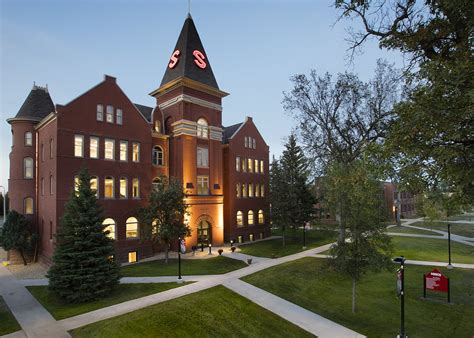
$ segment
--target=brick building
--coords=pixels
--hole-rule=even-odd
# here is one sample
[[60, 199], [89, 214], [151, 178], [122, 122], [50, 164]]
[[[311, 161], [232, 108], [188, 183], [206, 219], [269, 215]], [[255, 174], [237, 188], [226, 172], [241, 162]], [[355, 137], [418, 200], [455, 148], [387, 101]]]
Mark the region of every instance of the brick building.
[[186, 240], [186, 247], [202, 244], [222, 245], [226, 241], [248, 241], [268, 236], [267, 211], [269, 148], [249, 116], [244, 122], [227, 127], [222, 127], [222, 99], [229, 94], [219, 88], [192, 18], [187, 16], [159, 88], [150, 93], [156, 100], [156, 107], [150, 107], [133, 103], [119, 87], [115, 78], [106, 75], [103, 81], [65, 105], [54, 105], [47, 88], [35, 85], [14, 118], [8, 119], [12, 132], [9, 187], [11, 209], [21, 212], [29, 219], [41, 238], [40, 257], [49, 262], [54, 250], [55, 237], [64, 209], [64, 205], [74, 187], [76, 176], [81, 167], [86, 167], [92, 176], [91, 185], [104, 209], [104, 223], [115, 241], [119, 261], [134, 261], [150, 255], [161, 248], [140, 240], [140, 225], [137, 219], [137, 210], [145, 205], [149, 195], [160, 176], [174, 177], [182, 182], [190, 209], [190, 215], [187, 220], [193, 232]]

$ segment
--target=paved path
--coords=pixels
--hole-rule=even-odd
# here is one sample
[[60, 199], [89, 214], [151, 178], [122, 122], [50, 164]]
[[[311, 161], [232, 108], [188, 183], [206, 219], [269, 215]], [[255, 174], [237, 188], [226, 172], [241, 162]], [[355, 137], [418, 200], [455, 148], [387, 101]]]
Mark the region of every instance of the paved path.
[[43, 307], [13, 275], [4, 266], [0, 264], [0, 293], [16, 319], [28, 337], [71, 337], [64, 328], [56, 322], [54, 318]]
[[296, 325], [311, 333], [320, 337], [336, 337], [340, 338], [347, 337], [364, 337], [356, 332], [301, 307], [245, 282], [237, 279], [233, 279], [223, 284], [226, 287], [266, 309]]

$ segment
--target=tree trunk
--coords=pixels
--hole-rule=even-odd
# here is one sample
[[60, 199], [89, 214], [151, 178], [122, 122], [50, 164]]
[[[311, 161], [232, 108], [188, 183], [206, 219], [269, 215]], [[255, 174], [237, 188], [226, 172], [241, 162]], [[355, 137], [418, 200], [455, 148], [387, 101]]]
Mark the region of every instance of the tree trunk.
[[23, 262], [25, 266], [27, 265], [27, 261], [26, 260], [22, 249], [19, 249], [20, 254], [23, 260]]
[[165, 256], [165, 264], [168, 264], [169, 258], [169, 243], [166, 243]]
[[356, 280], [354, 277], [352, 280], [352, 313], [354, 314], [356, 311]]

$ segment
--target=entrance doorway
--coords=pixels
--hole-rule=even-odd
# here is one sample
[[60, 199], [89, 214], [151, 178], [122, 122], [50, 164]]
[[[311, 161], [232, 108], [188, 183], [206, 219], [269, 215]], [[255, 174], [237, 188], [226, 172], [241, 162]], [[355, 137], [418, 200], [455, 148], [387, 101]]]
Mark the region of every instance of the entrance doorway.
[[197, 241], [198, 247], [207, 247], [211, 242], [212, 244], [212, 237], [211, 224], [206, 220], [202, 220], [198, 223], [197, 230]]

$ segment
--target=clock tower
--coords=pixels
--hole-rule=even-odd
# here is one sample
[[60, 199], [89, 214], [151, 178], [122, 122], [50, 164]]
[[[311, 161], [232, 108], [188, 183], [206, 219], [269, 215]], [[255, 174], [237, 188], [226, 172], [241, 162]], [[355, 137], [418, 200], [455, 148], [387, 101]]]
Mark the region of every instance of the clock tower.
[[159, 118], [163, 124], [165, 133], [169, 138], [169, 176], [181, 181], [186, 191], [190, 214], [187, 220], [192, 230], [191, 238], [186, 239], [186, 245], [188, 249], [192, 246], [222, 245], [224, 238], [224, 224], [223, 199], [224, 193], [222, 135], [222, 98], [229, 94], [220, 90], [212, 70], [208, 56], [204, 49], [191, 15], [187, 16], [175, 47], [166, 66], [166, 70], [159, 88], [149, 94], [156, 98], [157, 105], [152, 119]]

